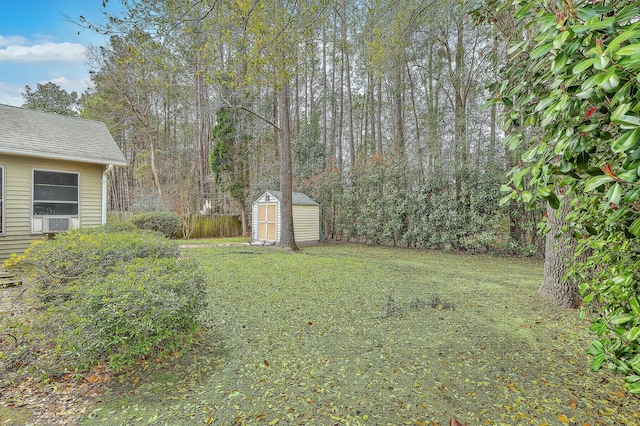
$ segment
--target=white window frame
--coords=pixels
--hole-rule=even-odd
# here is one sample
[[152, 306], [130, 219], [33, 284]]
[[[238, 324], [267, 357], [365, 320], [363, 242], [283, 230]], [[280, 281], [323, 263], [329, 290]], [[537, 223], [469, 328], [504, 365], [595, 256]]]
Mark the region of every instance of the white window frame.
[[[31, 206], [32, 218], [54, 217], [67, 218], [77, 218], [80, 214], [80, 197], [81, 193], [80, 188], [80, 173], [78, 172], [63, 170], [35, 169], [32, 169], [31, 194]], [[41, 172], [65, 174], [76, 175], [77, 177], [77, 201], [74, 202], [77, 206], [77, 214], [55, 214], [51, 215], [45, 214], [36, 214], [34, 206], [38, 202], [50, 202], [53, 200], [35, 200], [35, 189], [36, 183], [35, 176], [36, 172]], [[62, 203], [74, 204], [73, 202], [69, 202], [63, 201]]]

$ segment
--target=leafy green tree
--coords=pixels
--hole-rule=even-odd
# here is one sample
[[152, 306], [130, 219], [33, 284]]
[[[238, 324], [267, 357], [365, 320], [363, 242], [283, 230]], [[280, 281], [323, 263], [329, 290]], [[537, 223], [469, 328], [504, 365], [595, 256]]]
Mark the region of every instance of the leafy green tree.
[[325, 157], [325, 147], [321, 140], [320, 118], [318, 113], [313, 112], [311, 115], [309, 123], [304, 122], [301, 126], [301, 130], [293, 141], [292, 148], [294, 175], [301, 178], [306, 178], [316, 173], [322, 168]]
[[566, 1], [555, 4], [540, 0], [515, 2], [516, 27], [524, 30], [515, 33], [515, 40], [509, 51], [513, 58], [493, 101], [505, 105], [504, 126], [511, 131], [505, 141], [512, 150], [526, 143], [531, 145], [521, 156], [521, 163], [511, 171], [510, 193], [505, 199], [519, 198], [530, 206], [543, 199], [556, 210], [564, 203], [571, 203], [562, 232], [575, 234], [580, 239], [574, 254], [585, 259], [575, 263], [568, 273], [580, 283], [580, 290], [586, 304], [595, 307], [591, 330], [599, 334], [588, 352], [593, 358], [592, 369], [599, 370], [603, 365], [626, 376], [627, 387], [631, 393], [640, 393], [640, 297], [638, 282], [640, 219], [638, 169], [640, 165], [640, 23], [637, 19], [640, 9], [638, 2], [626, 0], [608, 3], [597, 1]]
[[236, 202], [241, 213], [243, 228], [243, 235], [248, 235], [246, 205], [249, 186], [249, 177], [247, 159], [248, 154], [243, 137], [238, 135], [234, 122], [234, 117], [238, 111], [224, 106], [217, 111], [217, 123], [212, 130], [212, 138], [213, 144], [209, 158], [210, 166], [216, 185], [230, 194], [231, 198]]
[[48, 82], [43, 84], [38, 83], [35, 91], [28, 85], [25, 86], [25, 90], [22, 94], [24, 101], [23, 108], [46, 111], [69, 116], [77, 116], [78, 112], [79, 100], [78, 95], [75, 91], [70, 93], [63, 89], [58, 85], [52, 82]]

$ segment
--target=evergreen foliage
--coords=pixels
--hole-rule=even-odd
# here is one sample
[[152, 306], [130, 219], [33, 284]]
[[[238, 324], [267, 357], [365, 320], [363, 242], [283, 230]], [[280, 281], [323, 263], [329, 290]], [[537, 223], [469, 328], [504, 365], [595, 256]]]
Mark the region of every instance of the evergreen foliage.
[[221, 184], [223, 173], [230, 170], [233, 159], [233, 146], [236, 135], [236, 130], [231, 117], [232, 113], [231, 108], [220, 108], [216, 113], [217, 122], [213, 129], [211, 138], [213, 143], [209, 161], [213, 176], [216, 183]]
[[[495, 102], [505, 105], [504, 126], [508, 134], [506, 142], [512, 149], [524, 146], [528, 148], [521, 156], [521, 163], [510, 172], [511, 182], [502, 188], [509, 193], [504, 201], [518, 198], [531, 207], [541, 199], [556, 209], [572, 195], [571, 213], [565, 218], [568, 224], [564, 231], [580, 238], [576, 256], [587, 260], [576, 262], [570, 273], [579, 282], [584, 301], [596, 313], [591, 328], [598, 335], [588, 352], [593, 358], [592, 369], [597, 370], [603, 366], [625, 375], [628, 389], [633, 393], [640, 393], [640, 296], [637, 278], [640, 228], [638, 168], [640, 164], [640, 23], [637, 19], [640, 13], [638, 2], [628, 0], [615, 2], [584, 1], [551, 3], [539, 0], [515, 2], [515, 27], [525, 29], [514, 34], [510, 65], [504, 72], [502, 84], [496, 86]], [[513, 6], [492, 4], [487, 9], [496, 12], [492, 19], [497, 22]]]
[[[417, 171], [400, 158], [389, 158], [377, 157], [357, 165], [347, 177], [348, 185], [343, 184], [339, 171], [335, 169], [320, 173], [298, 182], [298, 189], [314, 198], [321, 205], [321, 225], [326, 236], [360, 241], [365, 243], [414, 247], [509, 254], [536, 254], [534, 247], [521, 246], [509, 239], [507, 228], [507, 211], [499, 208], [500, 193], [498, 185], [505, 171], [500, 167], [487, 167], [485, 171], [471, 170], [466, 173], [460, 186], [464, 191], [456, 197], [455, 186], [449, 179], [422, 179]], [[460, 199], [465, 200], [464, 209], [460, 209]]]
[[58, 85], [52, 82], [48, 82], [43, 84], [38, 83], [35, 91], [28, 85], [25, 86], [25, 90], [22, 94], [24, 101], [23, 107], [30, 109], [52, 112], [61, 115], [74, 116], [78, 116], [79, 99], [76, 92], [69, 93]]

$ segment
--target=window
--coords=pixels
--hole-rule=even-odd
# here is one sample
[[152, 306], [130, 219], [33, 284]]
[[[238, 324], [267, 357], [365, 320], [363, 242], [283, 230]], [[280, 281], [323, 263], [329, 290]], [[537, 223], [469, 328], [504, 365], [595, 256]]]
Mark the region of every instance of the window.
[[69, 173], [49, 171], [34, 170], [33, 175], [33, 216], [78, 216], [79, 184], [79, 177], [77, 173]]
[[5, 230], [4, 229], [4, 174], [4, 167], [0, 166], [0, 235], [4, 234]]

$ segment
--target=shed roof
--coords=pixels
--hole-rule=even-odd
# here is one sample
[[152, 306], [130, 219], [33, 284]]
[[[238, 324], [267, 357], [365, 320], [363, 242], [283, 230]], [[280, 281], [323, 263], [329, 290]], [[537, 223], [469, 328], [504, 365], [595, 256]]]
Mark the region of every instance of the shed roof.
[[[318, 206], [319, 204], [305, 194], [298, 192], [292, 192], [292, 205], [299, 205]], [[282, 201], [282, 191], [266, 191], [275, 197], [278, 201]]]
[[0, 154], [9, 154], [101, 164], [110, 164], [123, 166], [128, 163], [104, 123], [96, 121], [72, 117], [0, 104]]

